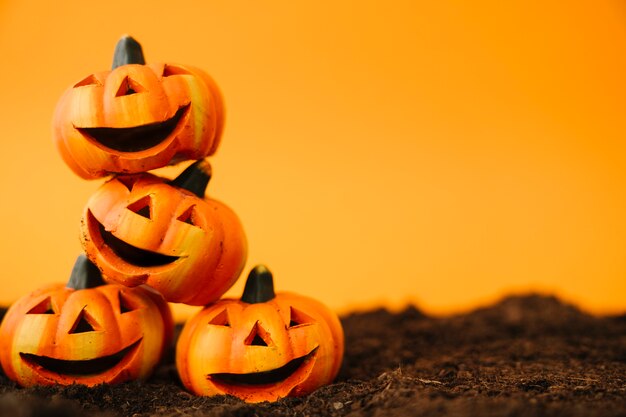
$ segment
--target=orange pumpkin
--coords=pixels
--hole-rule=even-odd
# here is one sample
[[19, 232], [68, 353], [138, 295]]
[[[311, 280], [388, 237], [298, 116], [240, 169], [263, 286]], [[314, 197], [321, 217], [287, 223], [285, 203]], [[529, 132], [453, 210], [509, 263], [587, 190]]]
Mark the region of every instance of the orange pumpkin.
[[202, 71], [190, 66], [166, 63], [145, 64], [140, 45], [131, 37], [123, 37], [117, 44], [112, 70], [91, 74], [74, 85], [63, 94], [57, 105], [53, 121], [53, 137], [60, 154], [68, 166], [78, 175], [87, 179], [102, 177], [110, 173], [136, 173], [158, 168], [184, 160], [200, 159], [213, 154], [218, 147], [223, 127], [224, 113], [221, 95], [214, 81]]
[[181, 380], [187, 389], [198, 395], [209, 396], [223, 394], [233, 395], [249, 402], [274, 401], [287, 396], [302, 396], [333, 380], [338, 372], [343, 356], [343, 331], [337, 316], [321, 303], [310, 298], [290, 293], [274, 293], [271, 273], [263, 266], [257, 266], [250, 274], [241, 300], [225, 299], [206, 307], [185, 324], [176, 347], [176, 363]]
[[216, 300], [231, 287], [243, 269], [247, 254], [247, 244], [243, 229], [235, 213], [222, 203], [203, 196], [211, 174], [209, 162], [202, 160], [191, 165], [171, 183], [162, 178], [149, 174], [115, 177], [106, 183], [90, 198], [83, 215], [81, 241], [88, 257], [100, 268], [107, 280], [130, 286], [146, 284], [156, 289], [170, 302], [180, 302], [192, 305], [203, 305]]
[[102, 383], [117, 383], [147, 377], [157, 364], [171, 341], [173, 330], [173, 323], [168, 305], [160, 295], [148, 287], [127, 288], [119, 285], [105, 285], [97, 268], [82, 254], [77, 261], [67, 286], [59, 284], [40, 289], [22, 298], [12, 305], [6, 314], [0, 327], [0, 362], [6, 375], [23, 386], [61, 384], [66, 385], [76, 383], [91, 386]]

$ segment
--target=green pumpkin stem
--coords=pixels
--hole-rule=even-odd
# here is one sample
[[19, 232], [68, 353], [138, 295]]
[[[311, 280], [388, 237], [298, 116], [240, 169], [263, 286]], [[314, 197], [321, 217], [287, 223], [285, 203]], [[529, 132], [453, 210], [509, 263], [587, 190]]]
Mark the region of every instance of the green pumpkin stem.
[[186, 189], [201, 198], [204, 198], [206, 189], [211, 178], [212, 170], [210, 163], [206, 160], [198, 160], [186, 168], [180, 175], [170, 182], [170, 184], [179, 187]]
[[100, 271], [84, 254], [80, 254], [77, 259], [72, 270], [71, 275], [66, 287], [78, 290], [97, 287], [105, 284]]
[[255, 303], [263, 303], [272, 300], [275, 296], [272, 274], [265, 265], [258, 265], [252, 269], [247, 279], [243, 294], [241, 298], [241, 301], [252, 304]]
[[144, 65], [145, 61], [141, 45], [133, 38], [125, 34], [117, 43], [115, 49], [113, 59], [112, 70], [120, 66], [130, 64], [139, 64]]

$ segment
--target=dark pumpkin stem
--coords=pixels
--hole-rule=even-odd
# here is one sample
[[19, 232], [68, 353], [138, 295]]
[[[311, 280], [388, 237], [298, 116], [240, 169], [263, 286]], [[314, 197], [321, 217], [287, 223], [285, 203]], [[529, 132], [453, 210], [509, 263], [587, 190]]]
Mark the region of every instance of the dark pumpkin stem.
[[263, 303], [273, 299], [275, 295], [273, 283], [273, 276], [266, 266], [262, 265], [258, 265], [252, 269], [247, 279], [243, 294], [241, 298], [241, 301], [252, 304], [253, 303]]
[[72, 270], [70, 278], [66, 286], [77, 290], [97, 287], [105, 284], [100, 271], [84, 254], [80, 254], [77, 259]]
[[170, 184], [179, 187], [186, 189], [201, 198], [204, 198], [206, 189], [211, 178], [212, 170], [210, 163], [206, 160], [198, 160], [186, 168], [180, 175], [170, 182]]
[[117, 43], [115, 49], [113, 59], [112, 70], [120, 66], [130, 64], [139, 64], [144, 65], [145, 61], [141, 45], [133, 38], [125, 34]]

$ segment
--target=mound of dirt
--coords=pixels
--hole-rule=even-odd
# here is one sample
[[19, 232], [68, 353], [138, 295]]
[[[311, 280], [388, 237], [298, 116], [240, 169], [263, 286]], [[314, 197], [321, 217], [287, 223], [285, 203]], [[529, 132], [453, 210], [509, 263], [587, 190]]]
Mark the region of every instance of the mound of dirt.
[[464, 416], [626, 416], [626, 316], [597, 318], [586, 314], [554, 298], [532, 295], [507, 298], [495, 305], [466, 314], [447, 318], [429, 317], [413, 307], [396, 314], [383, 310], [354, 314], [342, 318], [346, 337], [346, 352], [341, 372], [335, 383], [320, 389], [307, 397], [285, 399], [275, 403], [246, 404], [232, 397], [196, 397], [186, 392], [178, 380], [173, 361], [173, 349], [152, 378], [146, 382], [88, 388], [81, 386], [20, 388], [0, 374], [0, 415], [21, 417], [32, 416], [295, 416]]

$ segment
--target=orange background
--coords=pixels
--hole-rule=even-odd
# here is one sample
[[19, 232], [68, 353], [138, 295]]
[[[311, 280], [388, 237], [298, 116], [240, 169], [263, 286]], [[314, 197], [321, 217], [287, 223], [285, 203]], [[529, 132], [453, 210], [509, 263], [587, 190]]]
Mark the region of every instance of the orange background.
[[[108, 1], [95, 7], [76, 0], [54, 2], [0, 1], [0, 127], [2, 142], [0, 225], [1, 303], [6, 304], [46, 282], [66, 280], [79, 249], [78, 227], [83, 205], [102, 181], [84, 181], [63, 164], [51, 141], [50, 122], [55, 103], [65, 89], [92, 72], [109, 68], [115, 41], [126, 32], [142, 42], [147, 60], [193, 64], [211, 73], [223, 90], [228, 112], [223, 144], [212, 162], [215, 174], [209, 194], [229, 204], [239, 215], [248, 233], [250, 254], [246, 272], [256, 263], [265, 263], [273, 270], [278, 290], [292, 290], [316, 297], [341, 312], [384, 304], [395, 308], [411, 300], [432, 313], [451, 313], [491, 301], [508, 292], [535, 291], [552, 292], [597, 313], [626, 311], [626, 7], [624, 1], [398, 1], [235, 2]], [[195, 309], [177, 308], [179, 318]], [[242, 280], [229, 294], [241, 294]]]

